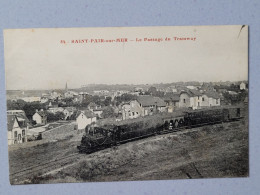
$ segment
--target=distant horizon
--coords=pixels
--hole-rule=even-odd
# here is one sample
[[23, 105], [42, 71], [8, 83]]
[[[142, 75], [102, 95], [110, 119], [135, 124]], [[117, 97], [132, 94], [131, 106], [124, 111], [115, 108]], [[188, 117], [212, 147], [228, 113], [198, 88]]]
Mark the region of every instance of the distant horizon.
[[[203, 81], [179, 81], [168, 83], [154, 83], [136, 84], [129, 84], [125, 83], [119, 84], [118, 83], [114, 84], [98, 83], [91, 83], [84, 85], [83, 85], [79, 87], [70, 87], [68, 82], [68, 89], [79, 89], [84, 87], [82, 86], [97, 85], [105, 85], [109, 86], [120, 85], [127, 85], [131, 86], [132, 85], [136, 86], [141, 85], [160, 85], [160, 84], [164, 85], [168, 84], [183, 83], [195, 82], [204, 83], [223, 83], [228, 82], [232, 83], [243, 82], [248, 82], [248, 80], [240, 80], [232, 81], [229, 80], [225, 81], [207, 81], [209, 82]], [[65, 83], [63, 88], [55, 88], [43, 89], [39, 88], [29, 89], [6, 89], [6, 91], [22, 91], [39, 90], [65, 90], [65, 85], [67, 84]]]

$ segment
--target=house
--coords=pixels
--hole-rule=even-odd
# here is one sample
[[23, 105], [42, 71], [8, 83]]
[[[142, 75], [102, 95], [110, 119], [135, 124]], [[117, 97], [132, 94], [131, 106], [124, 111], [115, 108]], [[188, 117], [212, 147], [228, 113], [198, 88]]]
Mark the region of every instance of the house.
[[25, 97], [21, 98], [23, 101], [31, 103], [32, 102], [40, 102], [41, 101], [41, 97]]
[[137, 118], [141, 116], [144, 116], [144, 112], [142, 107], [141, 107], [139, 102], [136, 100], [132, 101], [131, 101], [128, 103], [123, 104], [121, 109], [122, 115], [122, 119], [124, 120], [128, 119], [132, 119]]
[[98, 109], [93, 109], [93, 113], [100, 118], [103, 118], [101, 116], [103, 112], [104, 111], [100, 108], [96, 108]]
[[216, 106], [220, 106], [220, 96], [217, 92], [211, 91], [206, 91], [208, 92], [204, 92], [202, 96], [201, 103], [201, 107], [207, 107]]
[[16, 115], [19, 121], [20, 120], [24, 120], [27, 126], [30, 127], [31, 127], [31, 124], [24, 111], [22, 110], [7, 110], [7, 115]]
[[58, 103], [56, 102], [52, 102], [50, 101], [48, 105], [48, 108], [57, 108], [58, 107]]
[[46, 111], [53, 113], [54, 114], [58, 112], [63, 112], [64, 110], [64, 108], [60, 107], [58, 107], [58, 103], [56, 102], [49, 102], [48, 106], [48, 110]]
[[42, 103], [43, 104], [48, 102], [50, 100], [46, 97], [41, 97], [40, 103]]
[[64, 110], [64, 108], [62, 107], [52, 107], [47, 110], [47, 111], [52, 113], [55, 114], [58, 112], [63, 112]]
[[164, 99], [164, 100], [166, 104], [166, 108], [167, 112], [172, 112], [177, 109], [179, 108], [180, 94], [178, 93], [169, 92], [171, 93], [166, 93]]
[[197, 89], [197, 87], [192, 85], [188, 85], [190, 86], [185, 86], [189, 89], [194, 89], [192, 90]]
[[32, 117], [32, 118], [36, 123], [37, 124], [46, 124], [47, 122], [47, 117], [46, 113], [42, 110], [40, 111], [36, 110], [36, 112]]
[[88, 109], [92, 111], [96, 109], [100, 109], [102, 107], [100, 106], [99, 106], [93, 102], [90, 102], [88, 106]]
[[77, 97], [80, 103], [81, 102], [82, 103], [84, 99], [87, 99], [85, 98], [89, 95], [88, 94], [87, 92], [80, 92], [78, 97]]
[[78, 130], [82, 130], [86, 128], [86, 126], [96, 122], [96, 117], [93, 112], [89, 110], [84, 110], [86, 111], [78, 111], [78, 113], [76, 115], [76, 121], [78, 129]]
[[238, 93], [234, 91], [229, 91], [227, 92], [231, 95], [235, 95], [234, 96], [238, 95]]
[[71, 91], [67, 91], [64, 93], [64, 97], [67, 98], [71, 98], [75, 97], [79, 95], [77, 92]]
[[200, 90], [205, 91], [216, 91], [216, 90], [212, 84], [213, 83], [203, 83], [201, 87], [200, 86]]
[[161, 98], [148, 95], [141, 95], [143, 96], [138, 96], [137, 101], [142, 109], [143, 109], [143, 111], [142, 113], [144, 116], [153, 114], [154, 113], [161, 112], [165, 112], [166, 110], [166, 104], [162, 98], [161, 100]]
[[61, 98], [62, 95], [60, 95], [62, 94], [55, 91], [52, 91], [50, 94], [50, 99], [54, 100], [57, 99]]
[[193, 90], [189, 89], [191, 90], [186, 90], [181, 92], [180, 95], [179, 107], [182, 108], [188, 108], [197, 109], [201, 107], [202, 97], [202, 93], [200, 93], [200, 92], [196, 90]]
[[97, 90], [93, 91], [94, 95], [103, 96], [107, 96], [109, 93], [109, 91], [107, 90]]
[[21, 143], [27, 142], [27, 134], [28, 126], [25, 119], [21, 118], [20, 119], [17, 115], [11, 114], [7, 114], [7, 118], [8, 136], [8, 145], [16, 144]]
[[240, 85], [240, 90], [246, 90], [246, 85], [243, 81]]
[[7, 114], [18, 115], [16, 114], [21, 114], [25, 115], [25, 112], [22, 110], [7, 110]]
[[66, 120], [71, 117], [74, 112], [76, 111], [76, 108], [74, 107], [67, 107], [63, 109], [65, 110], [61, 111], [64, 113], [64, 120]]

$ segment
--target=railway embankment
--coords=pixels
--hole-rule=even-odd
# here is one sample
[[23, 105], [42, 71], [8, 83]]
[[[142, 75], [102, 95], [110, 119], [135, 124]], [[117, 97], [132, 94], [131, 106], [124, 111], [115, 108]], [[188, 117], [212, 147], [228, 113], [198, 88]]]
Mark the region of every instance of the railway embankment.
[[188, 129], [170, 134], [160, 135], [120, 145], [120, 146], [110, 148], [87, 155], [82, 155], [80, 159], [68, 166], [54, 170], [48, 174], [39, 175], [30, 177], [29, 183], [69, 182], [102, 181], [148, 180], [161, 179], [183, 179], [200, 178], [223, 177], [244, 177], [248, 176], [248, 123], [244, 119], [239, 121], [200, 127], [192, 129]]

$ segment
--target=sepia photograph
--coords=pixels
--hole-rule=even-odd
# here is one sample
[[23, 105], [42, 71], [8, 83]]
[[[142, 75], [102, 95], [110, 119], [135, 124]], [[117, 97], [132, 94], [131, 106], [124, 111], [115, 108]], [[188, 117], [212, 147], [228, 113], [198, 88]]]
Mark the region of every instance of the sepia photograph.
[[190, 179], [249, 177], [249, 168], [248, 87], [248, 25], [225, 25], [223, 26], [176, 26], [130, 27], [72, 28], [4, 29], [4, 53], [6, 84], [6, 104], [7, 130], [9, 165], [9, 180], [12, 185], [35, 184], [96, 182]]

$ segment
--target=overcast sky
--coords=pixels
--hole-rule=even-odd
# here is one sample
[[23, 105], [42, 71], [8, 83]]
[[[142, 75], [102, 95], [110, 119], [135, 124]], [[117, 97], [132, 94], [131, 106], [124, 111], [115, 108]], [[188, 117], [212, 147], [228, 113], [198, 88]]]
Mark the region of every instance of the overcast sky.
[[[168, 83], [182, 81], [235, 81], [248, 79], [248, 30], [247, 26], [241, 30], [241, 26], [191, 26], [189, 27], [168, 27], [106, 28], [79, 28], [57, 29], [25, 29], [5, 30], [4, 35], [6, 82], [6, 89], [11, 90], [18, 89], [22, 90], [31, 89], [51, 89], [64, 88], [67, 81], [69, 88], [76, 88], [88, 84], [127, 84]], [[127, 38], [128, 42], [98, 43], [91, 43], [91, 39], [97, 39], [114, 40], [118, 38]], [[161, 38], [164, 40], [160, 42], [155, 41], [151, 42], [144, 41], [144, 38]], [[78, 40], [80, 39], [88, 39], [88, 43], [71, 43], [72, 40]], [[193, 38], [197, 38], [194, 40], [175, 40], [174, 37]], [[61, 40], [65, 40], [66, 44], [59, 43]], [[170, 42], [165, 40], [166, 37], [171, 38]], [[136, 38], [143, 40], [140, 42], [136, 42]]]

